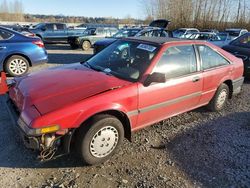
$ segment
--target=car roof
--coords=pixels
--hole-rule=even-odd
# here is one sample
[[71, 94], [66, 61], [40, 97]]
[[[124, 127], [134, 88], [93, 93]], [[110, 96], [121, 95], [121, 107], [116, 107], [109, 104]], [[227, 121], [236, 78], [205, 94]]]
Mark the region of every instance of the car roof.
[[2, 29], [6, 31], [10, 32], [14, 34], [20, 34], [20, 33], [14, 30], [7, 27], [1, 26], [0, 25], [0, 29]]
[[175, 38], [161, 37], [129, 37], [124, 39], [127, 39], [135, 41], [139, 41], [152, 43], [160, 45], [168, 42], [177, 42], [186, 41], [190, 42], [190, 40], [184, 39]]
[[225, 31], [237, 31], [246, 30], [248, 29], [235, 28], [228, 28], [230, 29], [225, 29]]
[[178, 28], [180, 29], [176, 29], [179, 30], [199, 30], [196, 28]]
[[216, 35], [216, 33], [212, 32], [195, 32], [192, 34], [207, 34]]

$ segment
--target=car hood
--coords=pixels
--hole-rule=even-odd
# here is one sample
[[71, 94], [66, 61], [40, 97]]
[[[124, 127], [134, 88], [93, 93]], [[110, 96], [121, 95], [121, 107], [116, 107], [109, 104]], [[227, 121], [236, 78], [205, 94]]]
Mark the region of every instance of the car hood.
[[117, 38], [107, 38], [99, 40], [97, 42], [96, 41], [94, 45], [108, 46], [109, 45], [114, 42], [118, 40]]
[[35, 106], [36, 108], [42, 115], [53, 111], [60, 108], [80, 101], [92, 96], [128, 85], [130, 82], [123, 80], [117, 78], [112, 76], [107, 75], [104, 73], [95, 71], [90, 69], [79, 63], [74, 65], [68, 66], [63, 66], [59, 68], [50, 69], [36, 73], [33, 73], [23, 77], [16, 80], [16, 84], [10, 91], [10, 96], [20, 110], [30, 106]]

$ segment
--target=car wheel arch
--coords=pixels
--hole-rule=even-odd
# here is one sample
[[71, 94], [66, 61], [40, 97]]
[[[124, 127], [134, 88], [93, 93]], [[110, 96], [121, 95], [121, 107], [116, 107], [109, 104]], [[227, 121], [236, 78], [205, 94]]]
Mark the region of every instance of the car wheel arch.
[[5, 66], [9, 58], [13, 57], [11, 56], [16, 56], [14, 55], [20, 56], [24, 58], [29, 62], [29, 66], [32, 67], [32, 64], [30, 59], [27, 55], [20, 53], [11, 53], [13, 54], [8, 54], [10, 55], [6, 56], [3, 62], [3, 63], [2, 67], [3, 65], [3, 70], [5, 70]]
[[225, 80], [223, 83], [227, 85], [229, 89], [229, 99], [231, 99], [233, 95], [233, 84], [232, 80], [228, 79], [229, 80]]
[[103, 114], [106, 114], [111, 115], [115, 117], [120, 120], [123, 125], [124, 128], [125, 138], [129, 140], [129, 141], [133, 141], [132, 140], [131, 124], [129, 119], [126, 113], [123, 112], [118, 110], [104, 110], [106, 111], [99, 112], [94, 114], [87, 118], [82, 122], [81, 123], [78, 127], [77, 129], [82, 126], [85, 126], [86, 122], [87, 122], [92, 118], [95, 116]]
[[82, 45], [85, 41], [89, 42], [92, 47], [92, 43], [89, 39], [85, 38], [83, 40], [82, 38], [80, 44]]

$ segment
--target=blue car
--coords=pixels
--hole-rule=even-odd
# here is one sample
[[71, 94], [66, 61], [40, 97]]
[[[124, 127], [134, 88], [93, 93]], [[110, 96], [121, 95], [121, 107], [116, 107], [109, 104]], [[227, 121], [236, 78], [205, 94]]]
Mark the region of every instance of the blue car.
[[0, 27], [0, 72], [4, 71], [7, 73], [11, 76], [21, 76], [28, 72], [29, 68], [29, 67], [43, 63], [46, 63], [48, 60], [48, 55], [44, 47], [44, 43], [39, 38], [35, 37], [31, 37], [25, 36], [18, 32], [8, 29], [4, 27]]

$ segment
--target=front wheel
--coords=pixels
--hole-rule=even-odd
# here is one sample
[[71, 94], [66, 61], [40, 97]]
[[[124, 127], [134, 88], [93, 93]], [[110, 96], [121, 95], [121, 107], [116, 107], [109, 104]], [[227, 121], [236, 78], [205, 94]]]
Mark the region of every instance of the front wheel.
[[91, 43], [88, 41], [83, 41], [82, 45], [82, 49], [85, 51], [89, 50], [91, 47]]
[[124, 137], [124, 131], [122, 123], [115, 117], [110, 115], [97, 115], [90, 120], [81, 127], [78, 131], [76, 137], [77, 151], [80, 156], [85, 164], [92, 165], [104, 162], [111, 157], [122, 142]]
[[27, 59], [21, 56], [17, 55], [14, 55], [10, 57], [7, 61], [5, 67], [6, 72], [10, 75], [13, 76], [21, 76], [27, 73], [29, 69], [29, 63]]
[[207, 107], [212, 111], [217, 112], [215, 111], [219, 111], [223, 109], [229, 97], [229, 89], [227, 85], [223, 83], [223, 84], [220, 85], [211, 101], [210, 102]]

